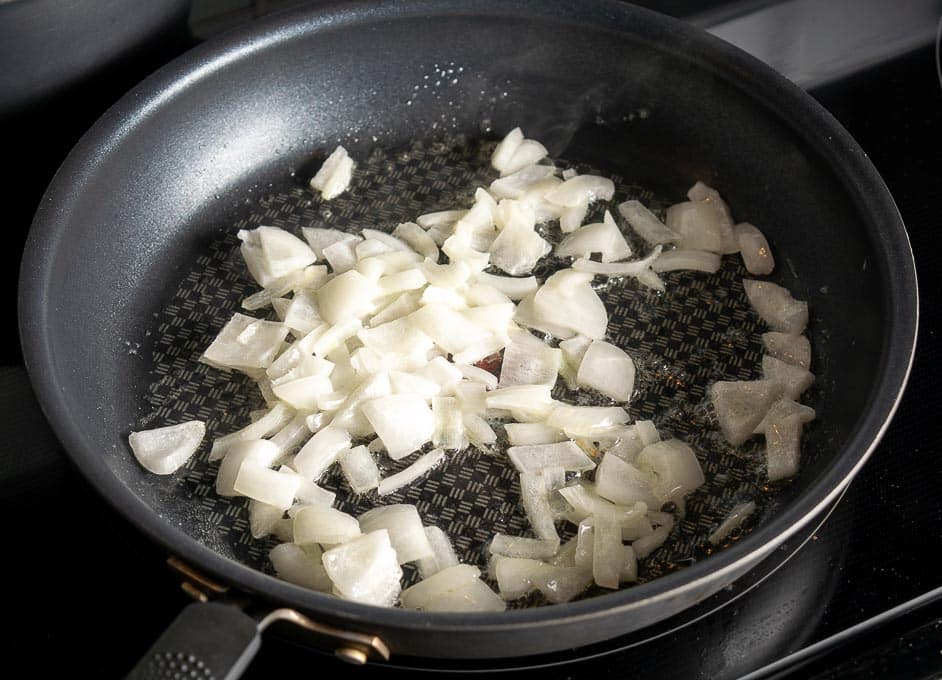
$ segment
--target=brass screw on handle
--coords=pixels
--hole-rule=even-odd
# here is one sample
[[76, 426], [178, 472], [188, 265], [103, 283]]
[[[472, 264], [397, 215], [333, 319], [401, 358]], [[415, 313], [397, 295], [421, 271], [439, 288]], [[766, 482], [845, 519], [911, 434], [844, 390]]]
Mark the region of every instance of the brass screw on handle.
[[367, 653], [361, 649], [353, 647], [340, 647], [335, 650], [335, 655], [342, 661], [355, 665], [362, 665], [366, 664], [368, 657]]

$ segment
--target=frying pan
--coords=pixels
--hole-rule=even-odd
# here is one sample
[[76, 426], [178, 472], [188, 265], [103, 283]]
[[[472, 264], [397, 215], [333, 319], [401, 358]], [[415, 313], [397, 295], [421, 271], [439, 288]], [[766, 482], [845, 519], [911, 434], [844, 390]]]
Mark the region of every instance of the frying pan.
[[[732, 582], [810, 520], [843, 489], [868, 458], [897, 406], [912, 360], [918, 315], [914, 266], [906, 232], [890, 195], [866, 156], [837, 122], [796, 87], [736, 48], [664, 16], [613, 2], [521, 1], [468, 3], [433, 0], [412, 3], [350, 4], [299, 10], [263, 21], [197, 48], [153, 75], [118, 103], [88, 132], [59, 170], [34, 220], [22, 267], [19, 305], [26, 362], [45, 413], [78, 469], [115, 508], [176, 558], [191, 591], [202, 598], [226, 590], [272, 611], [260, 627], [286, 619], [319, 633], [319, 642], [354, 661], [395, 654], [460, 658], [510, 657], [574, 648], [644, 627], [689, 607]], [[499, 614], [435, 614], [369, 607], [298, 588], [266, 574], [265, 546], [246, 540], [244, 508], [211, 494], [212, 468], [201, 454], [172, 478], [156, 478], [139, 469], [125, 444], [128, 431], [200, 416], [216, 434], [232, 431], [254, 406], [247, 382], [200, 365], [195, 359], [252, 287], [237, 262], [235, 229], [265, 223], [285, 226], [383, 227], [468, 198], [467, 186], [486, 180], [486, 143], [517, 125], [547, 145], [552, 156], [615, 176], [619, 193], [659, 205], [679, 200], [697, 178], [719, 188], [738, 218], [762, 226], [780, 260], [775, 280], [810, 302], [818, 421], [807, 435], [800, 474], [773, 492], [762, 481], [759, 449], [729, 450], [711, 432], [703, 388], [711, 378], [753, 378], [761, 353], [758, 323], [741, 300], [739, 265], [730, 258], [715, 278], [676, 273], [664, 299], [625, 284], [608, 290], [613, 337], [637, 348], [643, 389], [631, 412], [693, 441], [710, 481], [692, 500], [671, 547], [643, 567], [649, 579], [635, 587], [558, 606], [522, 607]], [[418, 503], [425, 519], [450, 531], [465, 559], [480, 560], [486, 538], [495, 530], [524, 531], [513, 486], [500, 460], [466, 454], [394, 499]], [[134, 673], [155, 678], [169, 666], [198, 663], [220, 677], [239, 672], [258, 644], [258, 622], [234, 606], [203, 602], [187, 609]], [[312, 170], [339, 141], [361, 161], [353, 186], [337, 203], [321, 204], [303, 187]], [[704, 537], [736, 500], [748, 495], [760, 500], [753, 530], [728, 547], [707, 556]], [[356, 511], [358, 500], [341, 496], [341, 507]]]

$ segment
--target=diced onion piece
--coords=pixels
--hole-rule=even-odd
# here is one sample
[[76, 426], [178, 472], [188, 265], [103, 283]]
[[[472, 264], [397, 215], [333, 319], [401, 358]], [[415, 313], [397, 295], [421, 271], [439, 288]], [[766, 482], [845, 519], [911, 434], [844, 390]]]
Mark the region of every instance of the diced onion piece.
[[493, 574], [494, 578], [497, 582], [499, 591], [502, 597], [507, 600], [513, 600], [524, 596], [536, 588], [534, 581], [538, 581], [542, 575], [546, 565], [538, 560], [512, 556], [501, 556], [495, 562]]
[[586, 203], [590, 203], [596, 200], [610, 201], [614, 193], [614, 184], [609, 178], [593, 175], [578, 175], [565, 181], [546, 195], [545, 199], [551, 203], [564, 207], [571, 208]]
[[638, 563], [636, 554], [632, 547], [623, 545], [623, 560], [619, 576], [620, 583], [636, 582], [638, 578]]
[[592, 564], [593, 577], [597, 585], [611, 589], [617, 589], [620, 581], [620, 575], [624, 561], [624, 549], [622, 543], [621, 528], [619, 523], [608, 517], [595, 517], [594, 522], [593, 551]]
[[790, 399], [782, 399], [773, 404], [764, 418], [756, 427], [754, 431], [755, 434], [765, 434], [770, 425], [795, 415], [802, 424], [810, 423], [815, 417], [815, 410], [808, 406], [796, 402]]
[[401, 318], [380, 325], [358, 331], [357, 336], [364, 346], [375, 350], [383, 354], [390, 353], [406, 354], [427, 352], [433, 345], [434, 340], [413, 325], [408, 319]]
[[292, 453], [300, 447], [310, 436], [312, 429], [309, 425], [307, 417], [303, 414], [296, 414], [293, 418], [272, 436], [268, 441], [275, 446], [276, 455], [273, 460], [277, 460]]
[[505, 276], [499, 276], [482, 272], [476, 275], [476, 280], [481, 283], [491, 286], [505, 295], [512, 300], [518, 300], [533, 293], [537, 290], [539, 284], [534, 276], [516, 278]]
[[421, 578], [426, 579], [442, 570], [455, 566], [459, 563], [453, 545], [446, 533], [436, 526], [425, 526], [425, 533], [433, 552], [430, 556], [418, 559], [417, 564]]
[[514, 321], [524, 327], [540, 331], [561, 339], [567, 339], [576, 334], [572, 329], [548, 321], [536, 313], [534, 307], [534, 302], [535, 294], [526, 296], [520, 300], [515, 312]]
[[768, 275], [774, 270], [774, 259], [767, 240], [760, 230], [750, 223], [740, 223], [735, 226], [735, 233], [741, 256], [747, 271], [754, 275]]
[[408, 291], [422, 289], [427, 284], [424, 274], [418, 269], [411, 269], [384, 276], [379, 279], [377, 283], [383, 295], [393, 295], [402, 293]]
[[553, 513], [547, 495], [547, 491], [544, 478], [538, 474], [521, 473], [520, 478], [521, 500], [532, 530], [539, 538], [549, 540], [560, 540], [554, 523]]
[[348, 187], [351, 181], [354, 163], [343, 146], [337, 146], [327, 158], [321, 167], [311, 180], [310, 185], [313, 190], [320, 191], [323, 200], [329, 201], [345, 191]]
[[267, 368], [276, 357], [289, 331], [285, 324], [253, 318], [236, 312], [202, 355], [200, 361], [216, 367], [248, 371]]
[[522, 331], [511, 335], [510, 342], [505, 349], [501, 365], [500, 380], [500, 388], [520, 385], [542, 385], [551, 386], [555, 385], [562, 358], [561, 350], [547, 346], [545, 343], [528, 332]]
[[650, 444], [638, 455], [637, 466], [640, 470], [652, 473], [654, 477], [653, 493], [662, 503], [679, 498], [703, 485], [705, 480], [700, 464], [692, 448], [681, 440], [673, 439]]
[[507, 134], [495, 148], [491, 158], [491, 164], [493, 168], [501, 172], [508, 167], [514, 155], [524, 140], [524, 135], [521, 128], [517, 127], [508, 132]]
[[418, 395], [394, 394], [367, 401], [360, 407], [362, 412], [384, 444], [388, 454], [394, 460], [398, 460], [417, 450], [430, 440], [434, 432], [435, 424], [433, 413], [424, 399]]
[[721, 254], [730, 254], [738, 251], [738, 245], [734, 230], [734, 223], [728, 206], [716, 190], [699, 180], [688, 190], [687, 195], [690, 200], [704, 203], [713, 210], [716, 222], [719, 226], [719, 231], [721, 235]]
[[754, 501], [749, 501], [735, 506], [721, 523], [708, 537], [708, 541], [715, 545], [721, 544], [728, 536], [733, 531], [739, 528], [742, 524], [756, 509], [756, 505]]
[[623, 402], [629, 400], [634, 387], [635, 367], [631, 357], [621, 349], [605, 341], [594, 340], [587, 349], [580, 363], [576, 377], [577, 383], [581, 386], [593, 389], [616, 401]]
[[633, 541], [631, 546], [635, 554], [638, 559], [644, 559], [658, 548], [664, 544], [669, 536], [672, 526], [665, 525], [655, 528], [651, 534], [639, 538]]
[[401, 604], [403, 608], [423, 610], [428, 608], [431, 603], [452, 591], [464, 588], [470, 582], [479, 581], [481, 571], [475, 566], [464, 564], [459, 564], [444, 569], [429, 577], [402, 591]]
[[442, 304], [427, 304], [407, 317], [412, 324], [433, 339], [435, 343], [447, 352], [455, 354], [469, 347], [486, 339], [489, 331], [480, 328], [456, 311]]
[[546, 467], [561, 467], [565, 470], [574, 471], [583, 471], [595, 468], [595, 464], [575, 442], [565, 441], [560, 443], [520, 446], [513, 446], [508, 449], [507, 454], [513, 464], [520, 472], [525, 473], [539, 474]]
[[285, 325], [295, 333], [297, 337], [307, 334], [322, 323], [316, 304], [312, 296], [304, 291], [299, 291], [289, 303], [282, 320]]
[[648, 446], [661, 440], [660, 436], [653, 422], [649, 420], [644, 420], [642, 421], [637, 421], [635, 425], [644, 446]]
[[781, 386], [772, 380], [759, 380], [757, 381], [719, 381], [710, 388], [710, 397], [722, 432], [727, 441], [734, 446], [740, 445], [751, 435], [758, 424], [762, 421], [773, 402], [781, 397]]
[[454, 397], [432, 397], [432, 409], [435, 425], [432, 440], [433, 446], [448, 450], [456, 451], [464, 448], [469, 444], [464, 434], [464, 428], [463, 415], [458, 400]]
[[577, 271], [596, 275], [613, 276], [631, 276], [640, 277], [644, 272], [649, 272], [652, 265], [662, 253], [661, 246], [656, 246], [648, 255], [643, 258], [626, 262], [604, 263], [597, 262], [583, 258], [576, 259], [573, 263], [573, 269]]
[[276, 445], [266, 440], [250, 440], [233, 444], [220, 464], [216, 480], [216, 493], [221, 496], [237, 496], [235, 485], [243, 464], [249, 464], [264, 468], [271, 466], [279, 454]]
[[516, 414], [515, 419], [519, 421], [538, 422], [544, 420], [554, 407], [554, 402], [551, 396], [551, 388], [546, 385], [521, 385], [496, 389], [485, 396], [487, 409], [495, 409], [508, 410]]
[[274, 547], [269, 553], [269, 557], [278, 577], [285, 581], [310, 589], [318, 591], [329, 591], [331, 587], [331, 582], [321, 561], [321, 555], [319, 551], [315, 551], [313, 556], [302, 547], [292, 543], [283, 543]]
[[[559, 218], [560, 230], [564, 233], [570, 233], [576, 231], [582, 224], [587, 214], [589, 205], [587, 201], [570, 207], [563, 209]], [[564, 175], [564, 179], [571, 179], [566, 177]]]
[[442, 388], [441, 385], [434, 381], [413, 373], [398, 371], [389, 371], [389, 378], [393, 393], [400, 394], [410, 394], [417, 395], [426, 400], [430, 400], [441, 392]]
[[660, 245], [677, 241], [681, 238], [666, 226], [649, 210], [641, 202], [634, 200], [629, 200], [618, 205], [618, 211], [640, 237], [652, 246]]
[[638, 453], [650, 442], [644, 442], [638, 428], [637, 423], [635, 425], [626, 427], [616, 432], [613, 432], [611, 438], [602, 445], [606, 455], [611, 455], [619, 458], [629, 463], [634, 462]]
[[356, 245], [363, 240], [359, 237], [354, 239], [339, 241], [324, 247], [323, 254], [334, 274], [341, 274], [354, 269], [357, 263]]
[[549, 426], [543, 423], [506, 423], [504, 427], [509, 443], [513, 446], [520, 446], [546, 444], [551, 444], [564, 441], [567, 437], [561, 430]]
[[765, 430], [768, 477], [770, 481], [776, 481], [793, 476], [798, 472], [801, 449], [801, 438], [803, 426], [801, 414], [785, 416], [779, 420], [769, 422]]
[[205, 423], [201, 421], [189, 421], [183, 423], [144, 431], [132, 432], [129, 437], [129, 443], [136, 459], [147, 470], [155, 474], [167, 475], [173, 473], [186, 463], [198, 448], [205, 434]]
[[555, 273], [549, 277], [533, 297], [533, 311], [537, 318], [548, 323], [570, 329], [574, 332], [596, 339], [601, 338], [607, 330], [608, 315], [603, 303], [591, 286], [591, 274], [566, 269]]
[[437, 448], [422, 455], [406, 468], [380, 481], [378, 488], [378, 494], [382, 496], [390, 494], [411, 483], [425, 475], [433, 469], [444, 459], [445, 453], [443, 449]]
[[813, 374], [800, 366], [793, 365], [771, 356], [763, 356], [762, 361], [763, 378], [777, 383], [781, 388], [782, 394], [789, 399], [796, 400], [813, 384], [815, 378]]
[[336, 498], [336, 493], [327, 490], [317, 485], [312, 481], [305, 478], [288, 466], [281, 466], [278, 471], [282, 474], [290, 475], [298, 480], [298, 484], [295, 496], [300, 503], [307, 505], [315, 505], [332, 506]]
[[595, 488], [599, 496], [620, 505], [633, 505], [637, 502], [643, 502], [649, 507], [657, 507], [658, 503], [651, 490], [654, 481], [650, 473], [644, 472], [634, 465], [611, 453], [606, 453], [595, 472]]
[[560, 489], [558, 493], [572, 506], [574, 511], [569, 521], [580, 522], [589, 517], [611, 517], [618, 521], [621, 526], [631, 525], [642, 519], [647, 511], [647, 505], [642, 502], [638, 502], [633, 505], [617, 505], [601, 498], [593, 490], [589, 484], [582, 483]]
[[280, 508], [253, 500], [249, 501], [249, 517], [250, 531], [253, 538], [258, 539], [271, 535], [275, 526], [284, 517], [284, 510]]
[[329, 545], [345, 543], [360, 536], [362, 532], [359, 523], [355, 517], [334, 508], [318, 505], [303, 507], [294, 517], [293, 529], [294, 543], [304, 546], [311, 544], [325, 544]]
[[691, 250], [698, 250], [719, 253], [724, 252], [725, 234], [724, 226], [717, 218], [716, 213], [712, 206], [704, 202], [698, 201], [690, 201], [672, 205], [666, 211], [666, 224], [667, 228], [678, 235], [677, 243], [680, 248]]
[[538, 539], [506, 535], [501, 533], [496, 533], [489, 546], [490, 553], [515, 558], [547, 559], [555, 555], [559, 548], [559, 539]]
[[553, 175], [554, 167], [545, 165], [532, 165], [523, 168], [516, 172], [502, 177], [492, 182], [489, 188], [490, 193], [497, 199], [513, 199], [524, 200], [528, 193], [538, 187]]
[[398, 296], [369, 319], [368, 326], [373, 327], [378, 326], [404, 317], [413, 312], [418, 308], [418, 296], [415, 292]]
[[593, 581], [593, 576], [591, 570], [586, 570], [575, 567], [554, 566], [544, 569], [539, 580], [534, 583], [548, 601], [555, 604], [567, 602], [584, 592]]
[[278, 284], [281, 279], [315, 262], [316, 256], [306, 243], [289, 232], [275, 227], [261, 226], [253, 230], [240, 230], [237, 235], [242, 242], [241, 251], [243, 258], [250, 273], [263, 288], [269, 288]]
[[592, 253], [600, 253], [602, 262], [611, 262], [624, 259], [630, 256], [632, 252], [619, 228], [616, 224], [609, 211], [605, 211], [603, 222], [585, 225], [567, 235], [555, 248], [555, 255], [562, 257], [578, 257], [589, 258]]
[[324, 249], [338, 242], [350, 241], [357, 242], [361, 240], [361, 237], [336, 229], [313, 227], [302, 227], [301, 231], [304, 238], [315, 255], [318, 262], [324, 259]]
[[808, 306], [806, 302], [794, 299], [787, 289], [770, 282], [744, 279], [743, 286], [748, 299], [754, 310], [769, 326], [772, 330], [795, 335], [803, 333], [808, 321]]
[[473, 580], [460, 587], [445, 593], [430, 601], [425, 610], [431, 612], [496, 612], [505, 610], [506, 606], [502, 599], [490, 589], [487, 584], [480, 580]]
[[512, 276], [527, 274], [532, 271], [538, 261], [552, 248], [534, 229], [535, 215], [529, 207], [514, 201], [501, 201], [501, 213], [512, 213], [505, 218], [506, 224], [489, 247], [491, 263]]
[[322, 562], [337, 592], [344, 598], [363, 603], [384, 606], [392, 606], [400, 596], [402, 571], [398, 563], [396, 552], [392, 547], [387, 530], [377, 530], [323, 552]]
[[450, 227], [467, 214], [468, 210], [444, 210], [420, 215], [416, 220], [417, 224], [424, 229], [428, 230], [433, 227]]
[[300, 483], [299, 479], [292, 475], [279, 472], [262, 466], [249, 463], [241, 465], [233, 487], [236, 493], [269, 505], [285, 510], [292, 506]]
[[350, 270], [337, 276], [325, 284], [317, 291], [319, 308], [325, 321], [331, 324], [335, 324], [353, 318], [359, 318], [375, 309], [374, 300], [382, 295], [382, 291], [378, 285], [355, 270]]
[[317, 481], [335, 461], [340, 452], [351, 447], [350, 433], [344, 429], [330, 425], [322, 429], [311, 437], [295, 457], [293, 467], [303, 476], [313, 481]]
[[471, 444], [479, 448], [487, 445], [494, 444], [497, 440], [497, 434], [481, 416], [474, 414], [465, 413], [463, 417], [466, 433]]
[[786, 362], [806, 369], [810, 369], [811, 357], [811, 349], [809, 339], [802, 335], [793, 335], [773, 331], [762, 334], [762, 340], [766, 353], [771, 356]]
[[380, 481], [380, 472], [372, 456], [365, 446], [357, 446], [351, 449], [342, 451], [338, 458], [343, 473], [352, 490], [356, 493], [363, 493], [377, 487]]
[[497, 376], [483, 368], [476, 365], [464, 364], [455, 364], [461, 372], [463, 377], [469, 381], [480, 384], [487, 389], [493, 389], [497, 387], [498, 383]]
[[654, 272], [660, 273], [681, 270], [688, 270], [714, 273], [719, 270], [721, 263], [720, 255], [712, 252], [697, 250], [687, 249], [683, 250], [674, 250], [662, 252], [658, 258], [652, 263], [651, 268]]
[[278, 398], [297, 410], [304, 411], [312, 411], [317, 409], [319, 397], [331, 393], [333, 389], [330, 379], [322, 375], [313, 375], [280, 382], [272, 387], [274, 393]]
[[591, 574], [594, 548], [594, 518], [587, 518], [579, 523], [576, 536], [576, 546], [573, 558], [574, 566]]
[[628, 413], [622, 407], [607, 407], [575, 406], [557, 403], [546, 419], [546, 424], [563, 430], [568, 436], [576, 438], [592, 438], [609, 432], [615, 427], [627, 423], [629, 419]]
[[516, 148], [513, 155], [500, 172], [503, 177], [514, 173], [528, 166], [534, 165], [545, 157], [548, 153], [546, 148], [540, 143], [531, 139], [524, 139]]
[[359, 520], [362, 531], [367, 533], [381, 529], [388, 530], [389, 539], [397, 555], [400, 564], [431, 557], [434, 553], [415, 505], [395, 504], [374, 508], [360, 515]]
[[426, 258], [437, 261], [439, 254], [439, 250], [437, 245], [424, 229], [414, 222], [405, 222], [399, 224], [392, 234], [406, 243], [414, 250]]

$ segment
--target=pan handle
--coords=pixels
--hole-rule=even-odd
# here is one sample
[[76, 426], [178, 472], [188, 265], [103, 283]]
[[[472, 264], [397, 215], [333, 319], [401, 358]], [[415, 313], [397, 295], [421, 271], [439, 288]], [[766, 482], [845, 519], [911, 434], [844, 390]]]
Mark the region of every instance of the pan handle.
[[127, 676], [127, 680], [160, 680], [179, 677], [203, 680], [233, 680], [240, 677], [260, 647], [259, 623], [235, 606], [210, 602], [197, 602], [189, 605], [183, 610]]

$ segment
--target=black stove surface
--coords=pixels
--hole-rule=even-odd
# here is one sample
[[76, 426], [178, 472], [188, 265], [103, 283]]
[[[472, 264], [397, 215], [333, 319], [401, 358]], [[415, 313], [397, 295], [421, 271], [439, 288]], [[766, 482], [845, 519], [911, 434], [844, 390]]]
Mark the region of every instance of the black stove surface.
[[[942, 674], [942, 608], [934, 591], [942, 582], [934, 557], [940, 548], [942, 468], [938, 422], [942, 404], [935, 391], [940, 375], [939, 311], [933, 295], [941, 286], [937, 231], [942, 220], [939, 162], [942, 157], [942, 90], [932, 49], [923, 49], [812, 92], [855, 136], [886, 180], [908, 227], [920, 277], [922, 320], [916, 362], [906, 395], [881, 445], [822, 526], [791, 541], [771, 563], [795, 554], [773, 574], [765, 566], [690, 613], [631, 637], [564, 654], [507, 663], [514, 676], [528, 678], [734, 678], [755, 672], [764, 677], [934, 677]], [[189, 600], [155, 548], [126, 525], [89, 490], [70, 467], [35, 404], [19, 356], [12, 316], [6, 333], [0, 379], [0, 505], [8, 539], [2, 566], [7, 594], [6, 620], [13, 632], [4, 637], [7, 660], [25, 663], [38, 678], [73, 673], [102, 678], [121, 677]], [[269, 635], [245, 678], [271, 678], [277, 671], [342, 676], [354, 670], [333, 658]], [[412, 669], [370, 665], [356, 672], [364, 678], [406, 677], [437, 669], [453, 674], [484, 670], [469, 664], [458, 666], [398, 659]], [[847, 642], [838, 639], [843, 631], [921, 596], [925, 601], [866, 625]], [[18, 266], [18, 248], [6, 248], [2, 254], [6, 270]]]

